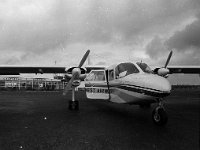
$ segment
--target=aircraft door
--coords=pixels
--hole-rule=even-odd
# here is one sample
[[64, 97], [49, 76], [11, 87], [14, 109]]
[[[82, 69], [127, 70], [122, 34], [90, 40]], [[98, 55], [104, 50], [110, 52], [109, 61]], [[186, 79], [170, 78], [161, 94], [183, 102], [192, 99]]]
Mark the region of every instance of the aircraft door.
[[87, 76], [85, 79], [85, 84], [86, 94], [87, 98], [92, 99], [103, 99], [108, 100], [109, 98], [109, 94], [108, 87], [106, 79], [106, 74], [105, 70], [92, 70]]

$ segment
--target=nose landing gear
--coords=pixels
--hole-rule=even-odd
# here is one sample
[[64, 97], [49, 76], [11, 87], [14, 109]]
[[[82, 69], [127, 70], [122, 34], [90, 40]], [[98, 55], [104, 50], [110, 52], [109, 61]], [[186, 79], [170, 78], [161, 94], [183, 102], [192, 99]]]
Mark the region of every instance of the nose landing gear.
[[75, 87], [72, 87], [72, 100], [69, 101], [69, 110], [79, 110], [79, 101], [75, 100]]
[[166, 124], [168, 120], [168, 117], [166, 112], [163, 106], [163, 104], [162, 99], [159, 99], [158, 102], [158, 106], [153, 110], [152, 115], [153, 122], [157, 125], [162, 126]]

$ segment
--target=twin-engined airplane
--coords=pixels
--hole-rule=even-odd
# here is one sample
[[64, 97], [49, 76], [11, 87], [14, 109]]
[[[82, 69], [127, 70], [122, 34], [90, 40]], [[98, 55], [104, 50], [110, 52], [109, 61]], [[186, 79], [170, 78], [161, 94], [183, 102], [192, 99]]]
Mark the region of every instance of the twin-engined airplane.
[[79, 104], [78, 100], [75, 100], [75, 88], [79, 86], [83, 79], [85, 84], [85, 89], [87, 98], [92, 99], [102, 99], [110, 101], [115, 103], [140, 105], [142, 107], [149, 107], [153, 102], [158, 104], [155, 108], [152, 113], [152, 118], [154, 123], [158, 125], [165, 125], [168, 120], [167, 114], [164, 108], [163, 103], [164, 98], [170, 94], [171, 90], [171, 86], [169, 82], [166, 78], [170, 73], [195, 73], [200, 74], [200, 66], [184, 67], [167, 67], [169, 62], [172, 55], [172, 50], [167, 59], [165, 66], [163, 67], [156, 68], [153, 70], [145, 63], [140, 62], [134, 63], [128, 62], [116, 64], [106, 68], [104, 67], [82, 67], [88, 56], [91, 50], [88, 50], [83, 57], [81, 61], [77, 67], [65, 68], [67, 67], [32, 67], [0, 66], [0, 75], [16, 75], [22, 73], [64, 73], [66, 78], [70, 79], [65, 88], [63, 93], [65, 94], [70, 91], [72, 91], [72, 98], [69, 102], [69, 110], [79, 110]]

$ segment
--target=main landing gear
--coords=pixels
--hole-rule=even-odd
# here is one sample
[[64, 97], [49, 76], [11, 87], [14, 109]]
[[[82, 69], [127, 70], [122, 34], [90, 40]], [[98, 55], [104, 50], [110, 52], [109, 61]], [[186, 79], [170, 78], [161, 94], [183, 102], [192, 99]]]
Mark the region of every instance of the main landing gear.
[[72, 90], [72, 100], [69, 101], [69, 110], [79, 110], [79, 101], [75, 100], [75, 87], [73, 87]]
[[166, 112], [163, 106], [163, 104], [162, 99], [158, 99], [158, 106], [153, 110], [152, 115], [153, 122], [157, 125], [162, 126], [166, 124], [168, 120], [168, 117]]

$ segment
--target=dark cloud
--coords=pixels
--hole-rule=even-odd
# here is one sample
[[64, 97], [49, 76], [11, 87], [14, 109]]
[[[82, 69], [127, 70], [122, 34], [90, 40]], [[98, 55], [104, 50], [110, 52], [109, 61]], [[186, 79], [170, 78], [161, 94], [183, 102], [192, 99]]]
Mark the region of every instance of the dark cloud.
[[176, 1], [172, 0], [168, 1], [155, 1], [157, 2], [147, 1], [143, 2], [133, 1], [129, 0], [126, 4], [122, 5], [122, 9], [121, 7], [117, 9], [117, 15], [113, 16], [114, 12], [112, 15], [112, 18], [110, 19], [111, 23], [110, 24], [112, 27], [114, 33], [119, 33], [122, 37], [123, 41], [121, 42], [134, 42], [134, 40], [142, 40], [138, 37], [145, 36], [143, 37], [159, 34], [166, 34], [166, 31], [169, 31], [176, 26], [182, 22], [187, 16], [188, 18], [192, 15], [199, 11], [199, 6], [200, 8], [199, 2], [198, 0], [190, 1]]
[[174, 64], [182, 65], [180, 64], [189, 65], [200, 65], [200, 19], [200, 15], [195, 16], [197, 17], [195, 21], [188, 25], [180, 31], [176, 31], [172, 36], [166, 39], [162, 39], [157, 36], [154, 37], [152, 41], [147, 44], [146, 48], [146, 52], [151, 58], [156, 59], [158, 58], [156, 57], [161, 57], [167, 54], [165, 53], [171, 50], [173, 50], [174, 51], [173, 60], [172, 60]]
[[174, 48], [181, 51], [191, 49], [195, 50], [200, 51], [200, 19], [198, 19], [191, 24], [187, 26], [186, 27], [184, 30], [179, 31], [175, 32], [175, 34], [166, 41], [166, 44], [172, 49]]
[[146, 48], [146, 52], [151, 58], [156, 59], [164, 54], [166, 54], [166, 52], [168, 52], [167, 48], [164, 44], [162, 39], [158, 36], [155, 36], [149, 44], [147, 44]]
[[[170, 1], [167, 3], [163, 1], [157, 1], [156, 4], [152, 2], [145, 2], [143, 3], [135, 1], [119, 1], [114, 3], [111, 1], [107, 2], [103, 1], [95, 1], [90, 4], [90, 10], [87, 12], [85, 20], [88, 24], [82, 23], [85, 31], [83, 34], [84, 38], [84, 42], [93, 42], [91, 43], [98, 42], [102, 43], [113, 42], [120, 42], [123, 44], [130, 44], [137, 43], [141, 36], [152, 36], [152, 33], [155, 34], [162, 32], [166, 32], [166, 30], [175, 25], [186, 17], [191, 16], [187, 8], [194, 7], [193, 3], [184, 3], [181, 5], [176, 1]], [[195, 11], [195, 9], [192, 10]]]
[[199, 14], [197, 20], [192, 23], [191, 24], [186, 26], [183, 30], [175, 32], [173, 36], [172, 36], [167, 40], [165, 41], [165, 45], [171, 49], [174, 49], [178, 52], [176, 53], [180, 53], [179, 57], [176, 58], [176, 62], [174, 63], [181, 64], [189, 65], [187, 64], [196, 65], [200, 65], [200, 16]]
[[[171, 1], [143, 2], [143, 3], [131, 0], [115, 2], [113, 1], [108, 2], [106, 1], [90, 1], [81, 7], [78, 2], [60, 0], [53, 3], [53, 7], [47, 12], [50, 15], [39, 16], [36, 18], [20, 18], [20, 21], [16, 19], [13, 25], [8, 25], [9, 31], [3, 31], [7, 36], [5, 39], [9, 37], [8, 41], [3, 43], [9, 43], [10, 47], [17, 47], [22, 48], [23, 46], [27, 49], [40, 51], [56, 47], [59, 43], [63, 43], [69, 40], [69, 42], [103, 42], [101, 43], [109, 42], [115, 39], [116, 35], [121, 36], [122, 39], [131, 41], [137, 37], [141, 33], [152, 32], [153, 28], [156, 32], [163, 30], [159, 26], [166, 24], [174, 24], [172, 20], [176, 22], [176, 20], [180, 21], [181, 13], [188, 14], [188, 8], [192, 7], [196, 8], [195, 1], [190, 2], [186, 1], [184, 3], [179, 1]], [[20, 13], [15, 17], [19, 18]]]
[[[144, 43], [151, 38], [155, 37], [147, 46], [147, 53], [153, 58], [160, 55], [167, 50], [166, 47], [181, 49], [180, 45], [187, 46], [190, 42], [194, 46], [198, 47], [197, 42], [192, 40], [192, 34], [188, 33], [193, 29], [189, 28], [197, 28], [192, 25], [186, 29], [185, 33], [176, 33], [169, 42], [165, 42], [165, 35], [174, 31], [177, 26], [182, 26], [182, 23], [189, 18], [193, 18], [199, 12], [200, 4], [199, 0], [162, 0], [148, 1], [126, 0], [109, 0], [96, 1], [90, 0], [85, 1], [75, 0], [59, 0], [55, 1], [51, 0], [37, 1], [36, 0], [27, 2], [26, 0], [19, 1], [10, 1], [0, 2], [0, 51], [22, 51], [26, 53], [31, 52], [35, 54], [34, 56], [64, 48], [69, 54], [71, 50], [66, 49], [74, 44], [84, 43], [88, 47], [92, 45], [108, 45], [107, 49], [113, 46], [110, 45], [119, 45], [120, 48], [116, 49], [116, 51], [123, 49], [123, 45], [127, 49], [132, 49], [131, 47], [135, 45], [140, 47], [144, 47]], [[184, 35], [190, 35], [191, 40], [183, 39]], [[183, 41], [188, 41], [188, 44], [187, 44]], [[196, 35], [195, 39], [200, 36]], [[180, 43], [176, 45], [176, 41]], [[198, 31], [192, 31], [197, 33]]]

